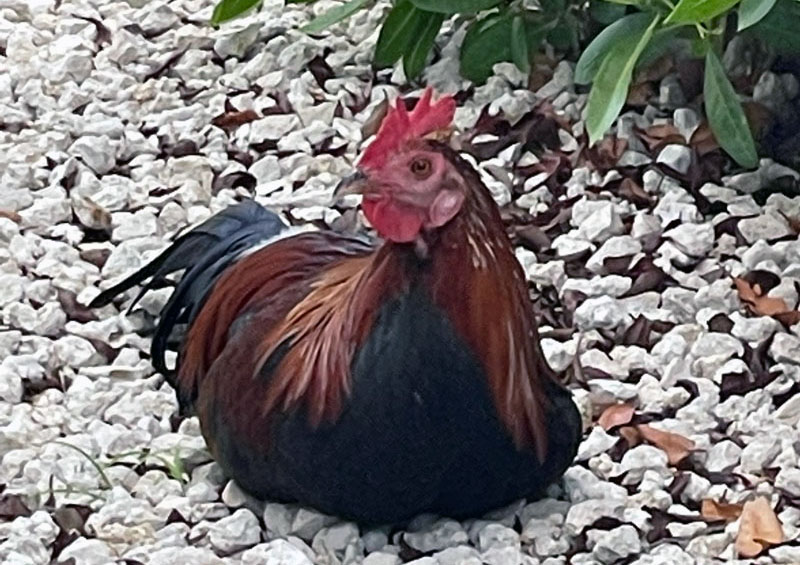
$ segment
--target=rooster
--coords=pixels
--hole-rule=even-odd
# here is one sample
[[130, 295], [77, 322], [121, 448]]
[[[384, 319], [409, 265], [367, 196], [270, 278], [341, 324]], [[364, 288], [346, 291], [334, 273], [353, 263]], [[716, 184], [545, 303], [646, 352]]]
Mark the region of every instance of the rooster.
[[[450, 147], [431, 138], [451, 126], [456, 101], [447, 95], [434, 102], [429, 88], [410, 112], [400, 98], [387, 114], [375, 138], [363, 154], [355, 173], [341, 182], [335, 193], [363, 195], [362, 210], [380, 237], [378, 241], [324, 230], [286, 236], [280, 217], [250, 200], [231, 206], [179, 238], [153, 262], [99, 295], [91, 306], [107, 305], [115, 296], [151, 278], [135, 300], [176, 271], [185, 270], [162, 311], [152, 342], [152, 363], [176, 388], [180, 404], [196, 412], [211, 453], [227, 474], [258, 498], [299, 503], [364, 523], [401, 523], [422, 512], [461, 518], [475, 516], [522, 498], [539, 497], [573, 460], [582, 431], [576, 407], [543, 358], [525, 280], [492, 197], [474, 169]], [[175, 371], [164, 360], [172, 336], [185, 324]]]

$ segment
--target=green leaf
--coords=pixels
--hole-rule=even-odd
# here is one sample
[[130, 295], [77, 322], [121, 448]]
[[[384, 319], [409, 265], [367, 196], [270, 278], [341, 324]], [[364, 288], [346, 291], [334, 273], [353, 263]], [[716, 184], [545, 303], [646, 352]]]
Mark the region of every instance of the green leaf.
[[540, 5], [543, 13], [551, 18], [556, 18], [565, 12], [566, 6], [566, 0], [539, 0]]
[[426, 13], [418, 9], [408, 0], [399, 0], [384, 20], [375, 49], [374, 62], [377, 67], [382, 68], [391, 66], [400, 59], [407, 50], [408, 45], [415, 39], [413, 34], [420, 26], [420, 16]]
[[655, 16], [646, 28], [620, 39], [609, 51], [603, 60], [594, 78], [594, 82], [588, 98], [586, 124], [591, 145], [598, 141], [613, 123], [625, 102], [635, 65], [641, 53], [648, 43], [659, 20], [659, 16]]
[[500, 3], [500, 0], [410, 0], [416, 7], [427, 12], [435, 12], [444, 14], [465, 13], [473, 13], [482, 11], [493, 7]]
[[738, 12], [738, 18], [737, 31], [741, 31], [757, 23], [768, 14], [775, 4], [776, 0], [741, 0]]
[[494, 14], [480, 20], [474, 21], [469, 28], [462, 44], [460, 56], [460, 66], [461, 74], [466, 78], [481, 85], [491, 74], [493, 65], [499, 62], [511, 60], [511, 50], [509, 38], [511, 34], [512, 19], [509, 14]]
[[349, 17], [370, 2], [372, 0], [351, 0], [344, 4], [334, 7], [317, 17], [307, 24], [302, 27], [301, 30], [310, 34], [318, 33], [331, 26]]
[[639, 37], [647, 28], [651, 24], [652, 16], [645, 13], [636, 13], [625, 16], [613, 23], [600, 32], [589, 45], [585, 48], [578, 61], [575, 70], [574, 79], [577, 84], [587, 84], [592, 82], [607, 54], [616, 46], [634, 36]]
[[666, 24], [692, 24], [705, 22], [731, 9], [740, 0], [680, 0], [673, 10], [667, 17], [664, 22]]
[[705, 107], [711, 129], [720, 146], [740, 165], [747, 168], [755, 168], [758, 164], [758, 158], [753, 138], [743, 109], [734, 88], [729, 80], [719, 59], [711, 48], [706, 53], [705, 64], [704, 89]]
[[565, 13], [559, 18], [553, 19], [551, 28], [547, 34], [547, 40], [553, 47], [560, 51], [574, 50], [576, 53], [579, 48], [578, 43], [578, 31], [583, 25], [578, 21], [572, 13]]
[[600, 23], [606, 25], [610, 24], [625, 16], [626, 9], [624, 5], [603, 0], [591, 0], [588, 11], [591, 18]]
[[511, 29], [511, 56], [514, 63], [521, 71], [527, 73], [530, 69], [530, 64], [528, 48], [528, 40], [525, 27], [525, 22], [522, 16], [518, 15], [513, 18]]
[[756, 24], [748, 29], [748, 33], [770, 45], [776, 52], [787, 55], [800, 54], [800, 34], [798, 30], [800, 26], [800, 3], [796, 0], [778, 0], [773, 8]]
[[246, 12], [261, 2], [261, 0], [221, 0], [214, 8], [210, 21], [211, 25], [217, 25], [221, 23], [232, 19]]
[[690, 42], [690, 51], [691, 55], [695, 58], [704, 58], [708, 51], [712, 47], [709, 41], [705, 39], [698, 37], [694, 37]]
[[438, 13], [423, 13], [418, 20], [418, 27], [413, 35], [415, 40], [410, 43], [407, 50], [403, 55], [403, 67], [407, 79], [411, 79], [416, 78], [423, 69], [427, 60], [427, 56], [434, 44], [435, 39], [438, 33], [444, 18], [444, 14]]
[[641, 10], [647, 8], [650, 4], [650, 0], [607, 0], [611, 3], [622, 5], [638, 6]]
[[[647, 66], [668, 53], [681, 52], [682, 48], [688, 50], [689, 39], [680, 36], [690, 28], [673, 27], [660, 29], [654, 32], [653, 36], [648, 44], [641, 54], [636, 65], [636, 70], [646, 68]], [[694, 29], [691, 29], [691, 34], [696, 35]]]

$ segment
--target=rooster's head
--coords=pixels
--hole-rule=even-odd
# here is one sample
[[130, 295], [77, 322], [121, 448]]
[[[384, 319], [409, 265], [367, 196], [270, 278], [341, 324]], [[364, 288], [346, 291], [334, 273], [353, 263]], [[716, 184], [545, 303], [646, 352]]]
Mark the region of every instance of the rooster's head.
[[428, 87], [412, 111], [408, 111], [403, 100], [398, 98], [394, 107], [390, 107], [373, 142], [367, 148], [359, 162], [357, 172], [343, 181], [337, 189], [337, 194], [363, 194], [362, 208], [369, 221], [384, 239], [401, 243], [415, 241], [422, 232], [442, 227], [457, 215], [461, 208], [467, 193], [462, 175], [430, 137], [450, 127], [455, 112], [455, 100], [450, 96], [444, 96], [432, 103], [432, 90]]

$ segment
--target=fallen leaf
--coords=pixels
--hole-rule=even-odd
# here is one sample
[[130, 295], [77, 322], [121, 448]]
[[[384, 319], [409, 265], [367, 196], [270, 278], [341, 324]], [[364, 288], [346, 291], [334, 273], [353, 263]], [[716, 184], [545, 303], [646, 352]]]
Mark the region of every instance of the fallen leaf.
[[99, 248], [95, 248], [93, 249], [85, 249], [80, 251], [79, 255], [81, 259], [96, 266], [101, 269], [103, 267], [111, 253], [111, 249]]
[[607, 431], [613, 428], [627, 424], [630, 422], [634, 414], [635, 409], [632, 405], [625, 403], [608, 406], [602, 413], [598, 419], [597, 424]]
[[712, 521], [723, 521], [728, 522], [736, 520], [742, 514], [743, 505], [716, 501], [712, 499], [703, 499], [701, 505], [701, 515], [704, 519]]
[[713, 332], [724, 333], [730, 334], [735, 323], [725, 314], [720, 312], [710, 318], [707, 322], [709, 330]]
[[373, 108], [371, 113], [362, 124], [361, 133], [364, 139], [376, 134], [384, 118], [387, 114], [390, 106], [388, 99], [384, 99]]
[[641, 436], [635, 427], [629, 426], [625, 426], [618, 430], [620, 436], [624, 438], [627, 442], [630, 448], [634, 447], [640, 444], [642, 439]]
[[57, 289], [58, 300], [67, 316], [67, 320], [74, 320], [83, 323], [87, 323], [91, 321], [96, 321], [97, 317], [94, 311], [81, 304], [78, 302], [76, 293], [65, 289]]
[[16, 223], [21, 223], [22, 218], [17, 212], [9, 210], [4, 210], [0, 209], [0, 218], [6, 218], [11, 220]]
[[144, 76], [143, 80], [146, 81], [159, 78], [168, 72], [172, 67], [183, 55], [187, 49], [185, 49], [175, 52], [149, 73]]
[[241, 111], [228, 111], [212, 119], [212, 125], [229, 130], [235, 129], [244, 124], [258, 119], [259, 115], [253, 109], [248, 109]]
[[621, 340], [623, 345], [634, 345], [650, 350], [651, 344], [650, 335], [652, 331], [652, 322], [644, 316], [640, 314], [631, 325], [624, 333]]
[[585, 156], [592, 165], [599, 171], [605, 171], [616, 167], [622, 155], [628, 147], [628, 140], [609, 135], [603, 138], [600, 142], [591, 147], [585, 148]]
[[111, 43], [111, 32], [101, 21], [95, 18], [76, 14], [72, 14], [73, 17], [92, 23], [95, 27], [96, 32], [94, 40], [97, 46], [100, 46]]
[[794, 325], [800, 322], [800, 311], [796, 310], [790, 310], [792, 311], [781, 312], [776, 314], [772, 316], [784, 325], [784, 326], [789, 327]]
[[318, 54], [307, 63], [306, 67], [311, 73], [320, 88], [324, 88], [325, 81], [335, 76], [335, 73], [325, 59], [323, 55]]
[[782, 526], [766, 497], [760, 497], [745, 503], [742, 511], [738, 534], [735, 543], [736, 552], [742, 557], [751, 558], [755, 557], [768, 547], [783, 542], [784, 538]]
[[752, 284], [744, 278], [735, 277], [734, 282], [741, 301], [745, 303], [750, 311], [755, 314], [761, 316], [769, 316], [774, 317], [783, 323], [790, 322], [790, 326], [793, 320], [800, 320], [800, 312], [790, 309], [783, 298], [763, 295], [763, 290], [759, 284]]
[[626, 177], [622, 181], [618, 189], [620, 195], [631, 201], [635, 204], [639, 204], [645, 206], [653, 203], [652, 197], [634, 180]]
[[703, 122], [692, 134], [689, 143], [697, 152], [699, 156], [703, 156], [715, 150], [719, 149], [719, 145], [710, 128], [707, 122]]
[[644, 440], [663, 450], [667, 454], [669, 463], [673, 466], [677, 464], [689, 455], [694, 446], [693, 441], [681, 435], [656, 429], [646, 424], [640, 424], [635, 427]]
[[755, 375], [746, 372], [736, 373], [729, 373], [721, 375], [720, 392], [720, 400], [723, 401], [733, 395], [743, 396], [746, 394], [755, 390], [762, 390], [774, 380], [778, 377], [778, 373], [771, 373], [767, 371], [756, 371]]
[[800, 215], [789, 215], [779, 210], [779, 213], [786, 221], [793, 233], [796, 235], [800, 234]]
[[685, 144], [686, 141], [678, 129], [673, 124], [661, 124], [651, 126], [645, 130], [637, 127], [633, 129], [637, 135], [648, 147], [651, 152], [656, 153], [668, 144]]
[[769, 271], [761, 269], [755, 269], [749, 271], [741, 276], [741, 278], [748, 282], [753, 288], [756, 293], [760, 295], [768, 294], [772, 289], [781, 284], [781, 277]]
[[512, 125], [508, 122], [494, 122], [494, 127], [491, 133], [497, 137], [495, 140], [477, 143], [473, 143], [471, 138], [466, 149], [473, 155], [480, 159], [484, 159], [495, 156], [499, 152], [515, 143], [521, 143], [524, 149], [529, 149], [542, 147], [556, 151], [560, 150], [561, 144], [559, 133], [559, 129], [570, 131], [570, 124], [562, 117], [558, 115], [549, 103], [542, 102], [521, 117]]
[[519, 239], [520, 244], [524, 247], [535, 252], [540, 252], [551, 248], [551, 240], [549, 237], [543, 230], [536, 226], [532, 225], [517, 228], [516, 234]]
[[652, 84], [648, 82], [641, 82], [633, 85], [630, 89], [625, 103], [632, 106], [646, 106], [651, 97], [655, 95], [655, 91]]
[[20, 495], [10, 494], [5, 494], [0, 497], [0, 519], [11, 521], [18, 517], [27, 517], [31, 515], [31, 511], [25, 503]]
[[237, 171], [232, 173], [231, 173], [215, 178], [212, 185], [212, 193], [217, 194], [221, 189], [242, 187], [251, 192], [255, 187], [257, 183], [257, 179], [251, 174], [245, 171]]

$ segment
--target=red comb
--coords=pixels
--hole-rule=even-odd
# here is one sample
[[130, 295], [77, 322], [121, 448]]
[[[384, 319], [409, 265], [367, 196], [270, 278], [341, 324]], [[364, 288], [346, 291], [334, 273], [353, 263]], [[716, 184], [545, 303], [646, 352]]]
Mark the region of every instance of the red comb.
[[435, 131], [444, 129], [451, 125], [456, 105], [452, 96], [448, 95], [443, 96], [431, 105], [431, 101], [433, 92], [432, 88], [428, 86], [411, 112], [407, 111], [404, 101], [398, 97], [395, 106], [390, 108], [382, 122], [375, 139], [365, 151], [358, 165], [363, 168], [378, 168], [384, 163], [388, 155], [399, 148], [402, 143], [414, 138], [420, 138]]

